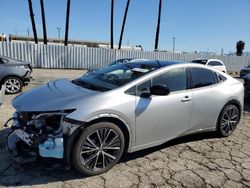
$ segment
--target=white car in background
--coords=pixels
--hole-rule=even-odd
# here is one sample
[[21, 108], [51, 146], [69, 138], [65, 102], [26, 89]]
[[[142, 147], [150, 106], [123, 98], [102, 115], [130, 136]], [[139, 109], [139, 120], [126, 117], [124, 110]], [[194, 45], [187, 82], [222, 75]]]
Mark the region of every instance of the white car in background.
[[196, 59], [190, 62], [195, 63], [197, 63], [205, 65], [211, 66], [218, 70], [222, 72], [227, 73], [226, 67], [222, 61], [218, 59]]

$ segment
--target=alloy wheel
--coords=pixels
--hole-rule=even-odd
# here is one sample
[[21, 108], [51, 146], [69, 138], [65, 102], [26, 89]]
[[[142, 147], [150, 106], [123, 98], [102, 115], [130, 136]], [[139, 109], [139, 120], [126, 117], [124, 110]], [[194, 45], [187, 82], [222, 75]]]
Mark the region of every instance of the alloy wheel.
[[22, 87], [20, 80], [19, 80], [15, 78], [10, 78], [6, 80], [4, 84], [5, 84], [6, 90], [7, 93], [11, 93], [11, 94], [19, 92], [21, 87]]
[[236, 106], [235, 106], [232, 105], [228, 107], [224, 112], [222, 116], [221, 123], [221, 130], [224, 135], [229, 135], [233, 132], [236, 127], [237, 124], [239, 120], [239, 112]]
[[81, 162], [86, 169], [93, 171], [99, 171], [104, 169], [112, 165], [119, 155], [121, 147], [121, 142], [118, 133], [116, 133], [114, 129], [108, 128], [99, 128], [87, 136], [82, 145], [81, 148], [80, 156]]

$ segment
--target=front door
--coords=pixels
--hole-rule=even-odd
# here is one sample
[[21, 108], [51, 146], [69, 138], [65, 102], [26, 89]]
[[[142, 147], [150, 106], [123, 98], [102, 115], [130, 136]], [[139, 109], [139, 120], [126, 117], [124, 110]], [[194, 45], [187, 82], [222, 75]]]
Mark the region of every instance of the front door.
[[[152, 146], [157, 143], [161, 141], [165, 141], [175, 137], [183, 133], [188, 130], [191, 115], [193, 94], [192, 91], [186, 90], [187, 86], [187, 76], [185, 68], [177, 68], [179, 69], [174, 69], [161, 74], [137, 86], [136, 107], [135, 113], [136, 125], [136, 145], [144, 147], [142, 145]], [[152, 85], [156, 85], [158, 84], [166, 85], [171, 91], [169, 95], [165, 96], [159, 96], [141, 97], [140, 92]]]

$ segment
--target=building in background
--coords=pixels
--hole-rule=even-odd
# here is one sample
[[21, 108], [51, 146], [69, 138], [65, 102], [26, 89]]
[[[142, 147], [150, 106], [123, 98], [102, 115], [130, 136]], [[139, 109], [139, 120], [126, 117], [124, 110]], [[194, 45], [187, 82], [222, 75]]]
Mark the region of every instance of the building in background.
[[[109, 42], [96, 41], [82, 40], [68, 40], [68, 46], [80, 46], [98, 48], [107, 48], [107, 49], [111, 48], [111, 46]], [[9, 42], [19, 42], [34, 43], [34, 38], [32, 37], [27, 36], [9, 35]], [[64, 41], [63, 39], [55, 38], [48, 38], [48, 44], [53, 44], [53, 45], [57, 44], [60, 45], [64, 45]], [[136, 46], [137, 47], [131, 46], [121, 46], [121, 49], [128, 50], [137, 50], [141, 51], [142, 49], [142, 47]], [[43, 44], [43, 38], [38, 38], [38, 43], [39, 43]], [[114, 45], [114, 49], [118, 49], [118, 45]]]

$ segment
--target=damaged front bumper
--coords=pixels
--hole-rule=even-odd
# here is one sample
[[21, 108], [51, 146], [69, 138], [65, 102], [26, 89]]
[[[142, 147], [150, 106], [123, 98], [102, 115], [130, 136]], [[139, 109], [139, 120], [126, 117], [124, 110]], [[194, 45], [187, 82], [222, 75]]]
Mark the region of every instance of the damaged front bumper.
[[55, 112], [31, 114], [25, 116], [21, 113], [15, 112], [12, 119], [14, 124], [11, 127], [12, 131], [8, 135], [6, 138], [6, 147], [13, 159], [15, 161], [22, 164], [31, 162], [35, 161], [39, 157], [49, 157], [53, 158], [62, 159], [67, 167], [71, 167], [70, 160], [70, 156], [72, 145], [76, 137], [81, 131], [85, 127], [85, 123], [69, 119], [64, 116], [70, 113], [66, 112]]

